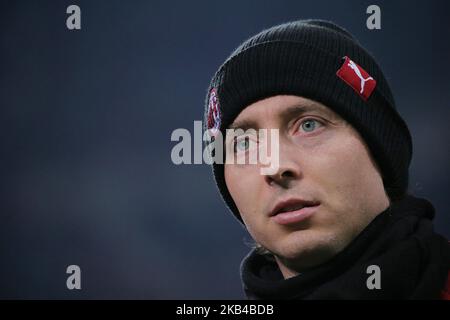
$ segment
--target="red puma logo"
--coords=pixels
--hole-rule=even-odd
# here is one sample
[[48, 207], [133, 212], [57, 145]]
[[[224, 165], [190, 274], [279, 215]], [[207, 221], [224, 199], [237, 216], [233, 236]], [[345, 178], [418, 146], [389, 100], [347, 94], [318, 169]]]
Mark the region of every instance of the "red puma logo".
[[372, 77], [361, 67], [353, 61], [346, 56], [345, 57], [345, 61], [341, 68], [337, 71], [336, 75], [340, 78], [350, 86], [365, 100], [369, 98], [376, 86], [376, 80]]

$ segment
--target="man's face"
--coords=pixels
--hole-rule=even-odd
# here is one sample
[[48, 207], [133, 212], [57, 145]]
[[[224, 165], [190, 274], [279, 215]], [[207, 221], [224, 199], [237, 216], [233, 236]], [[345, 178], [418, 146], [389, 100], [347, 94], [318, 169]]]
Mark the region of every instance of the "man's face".
[[[355, 129], [334, 112], [322, 104], [297, 96], [275, 96], [257, 102], [247, 107], [240, 113], [231, 126], [232, 128], [279, 129], [279, 168], [273, 175], [262, 175], [260, 169], [263, 164], [225, 164], [225, 178], [228, 189], [240, 212], [247, 229], [255, 241], [274, 253], [278, 263], [296, 270], [312, 267], [324, 262], [346, 247], [373, 219], [377, 215], [389, 206], [389, 200], [385, 192], [380, 174], [364, 142]], [[248, 149], [244, 139], [238, 139], [226, 143], [237, 143], [236, 147], [227, 146], [227, 159], [234, 152], [236, 157], [248, 157], [248, 153], [253, 152], [258, 148]], [[291, 211], [286, 214], [278, 213], [273, 216], [275, 207], [285, 204], [281, 211]], [[249, 136], [247, 140], [256, 141], [256, 137]], [[300, 209], [307, 204], [310, 208]], [[311, 201], [302, 204], [301, 200]]]

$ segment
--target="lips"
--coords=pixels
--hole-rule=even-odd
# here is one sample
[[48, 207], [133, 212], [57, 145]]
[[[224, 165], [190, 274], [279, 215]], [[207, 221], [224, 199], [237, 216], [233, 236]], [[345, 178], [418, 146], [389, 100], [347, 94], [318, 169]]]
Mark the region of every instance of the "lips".
[[319, 205], [320, 203], [315, 201], [311, 201], [299, 199], [288, 199], [290, 200], [280, 202], [277, 204], [271, 212], [270, 216], [274, 216], [280, 214], [280, 213], [297, 211], [304, 208], [305, 207], [311, 207]]
[[316, 212], [319, 206], [320, 206], [320, 202], [315, 201], [311, 201], [300, 199], [288, 199], [290, 200], [280, 202], [276, 205], [272, 211], [271, 210], [270, 216], [276, 223], [284, 225], [296, 223], [300, 222], [306, 219]]

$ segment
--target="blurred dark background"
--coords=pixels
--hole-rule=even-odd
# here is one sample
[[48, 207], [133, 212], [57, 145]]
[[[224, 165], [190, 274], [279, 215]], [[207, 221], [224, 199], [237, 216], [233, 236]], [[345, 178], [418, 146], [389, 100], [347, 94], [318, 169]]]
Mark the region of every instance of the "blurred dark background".
[[[0, 1], [0, 298], [63, 298], [230, 299], [243, 297], [239, 276], [239, 263], [249, 249], [245, 242], [250, 238], [221, 202], [208, 165], [173, 165], [169, 154], [176, 143], [170, 141], [172, 130], [184, 127], [193, 132], [193, 120], [201, 120], [206, 89], [215, 70], [240, 42], [266, 27], [301, 18], [319, 18], [333, 20], [353, 33], [379, 61], [392, 86], [399, 110], [409, 124], [414, 140], [414, 152], [410, 180], [410, 192], [431, 200], [437, 210], [435, 228], [450, 239], [449, 191], [450, 187], [450, 104], [450, 6], [448, 1], [191, 1]], [[381, 6], [382, 30], [371, 31], [366, 28], [366, 9], [371, 3]], [[82, 271], [82, 289], [70, 291], [66, 288], [66, 266], [78, 264]], [[66, 28], [66, 9], [71, 3], [81, 7], [81, 31], [71, 31]]]

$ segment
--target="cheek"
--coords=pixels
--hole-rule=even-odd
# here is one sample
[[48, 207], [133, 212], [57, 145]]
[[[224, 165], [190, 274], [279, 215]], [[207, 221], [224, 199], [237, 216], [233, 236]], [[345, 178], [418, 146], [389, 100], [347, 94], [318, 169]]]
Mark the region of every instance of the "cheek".
[[313, 180], [315, 180], [321, 188], [327, 201], [332, 202], [333, 207], [340, 211], [344, 211], [358, 206], [360, 202], [364, 202], [369, 194], [377, 188], [381, 180], [375, 168], [365, 147], [356, 135], [347, 135], [345, 139], [341, 138], [338, 143], [329, 143], [318, 150], [317, 155], [311, 163], [312, 168], [311, 171], [314, 176]]
[[268, 219], [262, 218], [262, 215], [265, 209], [263, 199], [270, 195], [264, 193], [264, 176], [260, 175], [260, 166], [232, 165], [225, 165], [224, 174], [227, 187], [239, 211], [247, 230], [252, 237], [260, 243], [270, 243], [275, 240], [269, 240], [274, 236], [272, 232], [268, 231], [267, 227]]
[[228, 189], [236, 205], [239, 210], [244, 221], [250, 219], [258, 209], [257, 205], [261, 201], [257, 201], [260, 195], [259, 193], [261, 181], [262, 178], [258, 175], [257, 166], [241, 165], [226, 164], [224, 170], [225, 181]]

